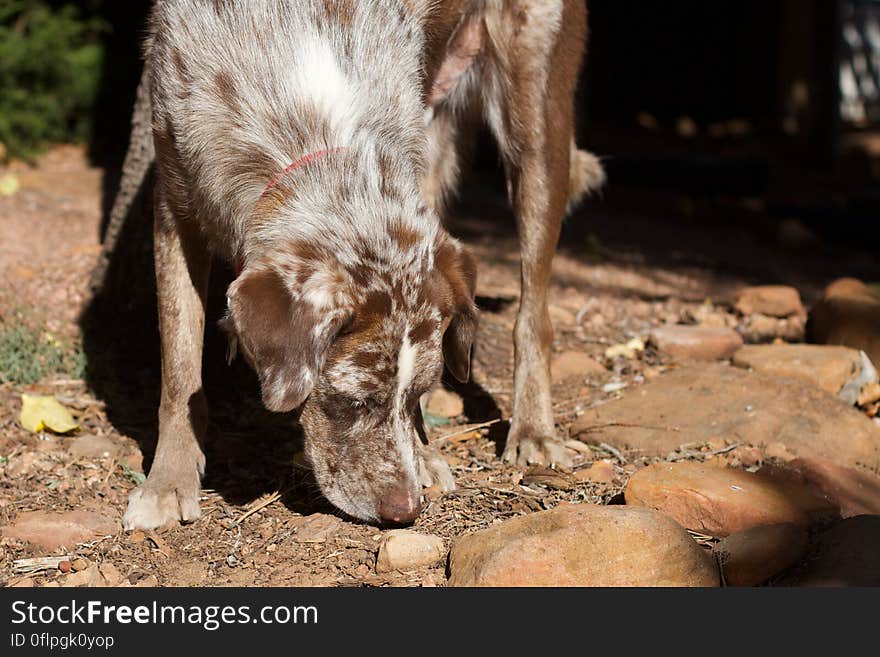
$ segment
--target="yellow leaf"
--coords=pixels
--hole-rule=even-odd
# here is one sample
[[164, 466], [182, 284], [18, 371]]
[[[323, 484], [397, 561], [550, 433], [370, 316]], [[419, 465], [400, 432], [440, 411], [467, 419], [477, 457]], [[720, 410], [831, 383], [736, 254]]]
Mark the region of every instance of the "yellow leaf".
[[35, 433], [48, 429], [56, 433], [66, 433], [79, 427], [68, 410], [52, 396], [38, 396], [22, 394], [22, 407], [19, 419], [24, 428]]
[[20, 183], [18, 177], [12, 173], [8, 173], [0, 175], [0, 196], [11, 196], [18, 192], [20, 188]]

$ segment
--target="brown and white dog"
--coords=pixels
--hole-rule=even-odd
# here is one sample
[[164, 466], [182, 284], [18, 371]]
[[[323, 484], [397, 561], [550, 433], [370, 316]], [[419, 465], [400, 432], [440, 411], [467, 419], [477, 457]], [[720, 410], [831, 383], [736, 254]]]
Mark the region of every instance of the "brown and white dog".
[[207, 407], [200, 378], [206, 290], [212, 254], [238, 264], [239, 274], [229, 287], [225, 327], [259, 376], [265, 406], [283, 412], [300, 407], [307, 454], [325, 497], [348, 514], [367, 521], [409, 522], [418, 514], [421, 485], [455, 486], [447, 464], [425, 446], [419, 399], [438, 379], [444, 362], [456, 378], [466, 380], [478, 315], [473, 302], [477, 266], [470, 255], [441, 225], [443, 198], [457, 183], [459, 136], [475, 115], [484, 117], [500, 145], [521, 243], [522, 299], [515, 330], [515, 407], [504, 456], [508, 462], [567, 462], [552, 416], [548, 359], [552, 334], [546, 300], [552, 258], [565, 210], [605, 179], [599, 162], [573, 142], [573, 94], [585, 44], [586, 12], [584, 0], [229, 0], [157, 0], [151, 16], [141, 102], [150, 104], [157, 179], [155, 191], [155, 256], [162, 355], [162, 382], [158, 446], [148, 479], [131, 494], [123, 526], [142, 529], [197, 518]]

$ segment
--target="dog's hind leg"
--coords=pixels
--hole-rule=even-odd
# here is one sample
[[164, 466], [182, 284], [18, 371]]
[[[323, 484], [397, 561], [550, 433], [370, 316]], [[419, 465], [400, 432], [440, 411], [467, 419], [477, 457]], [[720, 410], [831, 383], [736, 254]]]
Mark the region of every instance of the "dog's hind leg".
[[197, 228], [173, 215], [162, 189], [157, 189], [155, 207], [154, 249], [161, 344], [162, 374], [158, 445], [147, 480], [131, 493], [123, 522], [124, 529], [158, 527], [170, 521], [193, 521], [200, 516], [199, 503], [200, 480], [205, 462], [202, 443], [207, 423], [207, 404], [202, 387], [201, 366], [206, 293], [210, 269], [210, 258]]

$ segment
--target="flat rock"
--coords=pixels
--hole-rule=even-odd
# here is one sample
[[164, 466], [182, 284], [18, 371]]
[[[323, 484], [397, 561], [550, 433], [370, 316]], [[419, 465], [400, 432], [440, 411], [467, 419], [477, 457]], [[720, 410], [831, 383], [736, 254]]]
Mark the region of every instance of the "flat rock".
[[77, 457], [84, 458], [103, 458], [115, 455], [121, 452], [121, 447], [107, 437], [88, 434], [75, 437], [71, 442], [68, 449], [71, 454]]
[[807, 548], [807, 533], [804, 527], [789, 523], [767, 525], [759, 525], [731, 535], [718, 542], [713, 549], [724, 575], [725, 583], [730, 586], [756, 586], [796, 564], [803, 556]]
[[53, 551], [61, 547], [72, 548], [79, 544], [91, 541], [104, 536], [115, 534], [120, 529], [119, 520], [97, 512], [83, 510], [76, 510], [58, 513], [38, 511], [21, 513], [12, 524], [1, 529], [3, 537], [26, 541]]
[[846, 347], [822, 345], [790, 344], [774, 344], [770, 345], [748, 345], [739, 350], [733, 357], [733, 364], [740, 367], [749, 368], [767, 375], [804, 380], [818, 386], [828, 392], [836, 395], [845, 385], [858, 376], [861, 370], [861, 359], [858, 351]]
[[810, 341], [822, 344], [843, 345], [866, 352], [874, 364], [880, 364], [880, 296], [859, 280], [848, 278], [835, 281], [827, 287], [821, 300], [811, 309], [807, 326], [807, 336]]
[[297, 518], [293, 523], [296, 528], [296, 532], [293, 537], [297, 542], [304, 543], [318, 543], [323, 542], [335, 535], [342, 529], [343, 523], [341, 519], [332, 515], [319, 513], [315, 513], [305, 517]]
[[719, 575], [714, 561], [681, 526], [667, 516], [652, 510], [621, 506], [603, 506], [577, 504], [514, 518], [457, 540], [450, 554], [449, 586], [719, 586]]
[[849, 468], [838, 465], [827, 459], [806, 457], [794, 459], [785, 466], [793, 471], [804, 481], [818, 490], [839, 507], [841, 516], [845, 518], [867, 514], [880, 515], [880, 477], [864, 468]]
[[880, 428], [863, 414], [815, 386], [796, 379], [784, 379], [721, 364], [702, 364], [681, 367], [654, 378], [642, 385], [627, 390], [621, 398], [588, 410], [572, 424], [571, 435], [587, 434], [585, 440], [595, 441], [599, 429], [603, 441], [616, 447], [636, 449], [645, 455], [665, 456], [685, 443], [700, 443], [719, 436], [744, 444], [757, 445], [783, 444], [795, 456], [818, 456], [847, 467], [880, 462]]
[[556, 382], [576, 377], [582, 378], [606, 374], [607, 372], [604, 366], [583, 352], [575, 351], [567, 351], [554, 356], [551, 361], [551, 379]]
[[784, 318], [779, 318], [756, 313], [744, 317], [736, 327], [747, 343], [766, 343], [781, 340], [789, 342], [803, 342], [805, 337], [806, 315], [795, 315]]
[[446, 551], [443, 539], [439, 536], [422, 534], [409, 530], [392, 530], [385, 533], [380, 544], [377, 558], [376, 569], [377, 574], [398, 570], [405, 570], [435, 564], [445, 557]]
[[862, 515], [843, 520], [822, 534], [818, 539], [805, 560], [803, 567], [792, 573], [779, 583], [786, 585], [836, 587], [847, 586], [880, 586], [880, 515]]
[[427, 411], [434, 416], [446, 418], [454, 418], [463, 414], [464, 410], [464, 406], [462, 398], [458, 394], [441, 387], [437, 387], [429, 396], [426, 407]]
[[773, 285], [747, 287], [739, 291], [736, 297], [734, 306], [737, 311], [744, 315], [749, 315], [755, 313], [780, 318], [806, 314], [798, 292], [795, 288], [789, 286]]
[[614, 466], [607, 461], [598, 461], [593, 463], [590, 467], [578, 471], [574, 474], [574, 478], [579, 481], [585, 481], [595, 483], [613, 483], [616, 479], [616, 472]]
[[730, 328], [687, 325], [666, 325], [654, 329], [650, 335], [650, 341], [661, 351], [679, 360], [720, 360], [730, 358], [743, 344], [742, 337], [734, 330]]
[[628, 481], [624, 494], [627, 504], [655, 509], [667, 514], [686, 528], [714, 536], [727, 536], [760, 525], [787, 523], [805, 526], [817, 519], [837, 516], [837, 507], [803, 483], [790, 478], [755, 473], [733, 468], [721, 468], [697, 462], [664, 463], [659, 462], [638, 470]]

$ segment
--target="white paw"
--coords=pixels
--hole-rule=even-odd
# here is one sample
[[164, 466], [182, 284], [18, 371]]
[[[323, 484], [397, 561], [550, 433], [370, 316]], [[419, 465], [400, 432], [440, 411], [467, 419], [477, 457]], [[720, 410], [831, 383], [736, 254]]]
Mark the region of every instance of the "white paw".
[[516, 426], [511, 426], [502, 458], [506, 463], [519, 466], [523, 466], [535, 464], [546, 465], [554, 465], [564, 468], [570, 468], [572, 464], [572, 459], [561, 440], [553, 434], [547, 435], [541, 433], [518, 429]]
[[419, 474], [420, 484], [424, 487], [438, 486], [443, 492], [449, 492], [455, 490], [455, 481], [448, 464], [437, 449], [423, 445], [419, 445]]
[[157, 528], [173, 521], [186, 522], [192, 522], [198, 519], [201, 514], [199, 503], [199, 490], [197, 486], [188, 490], [184, 487], [158, 489], [148, 481], [130, 493], [127, 509], [123, 517], [122, 523], [125, 530]]

